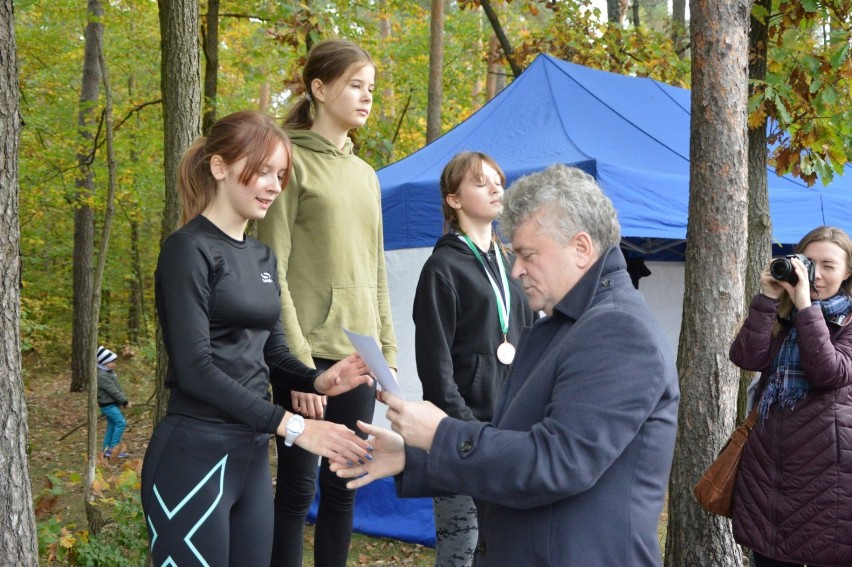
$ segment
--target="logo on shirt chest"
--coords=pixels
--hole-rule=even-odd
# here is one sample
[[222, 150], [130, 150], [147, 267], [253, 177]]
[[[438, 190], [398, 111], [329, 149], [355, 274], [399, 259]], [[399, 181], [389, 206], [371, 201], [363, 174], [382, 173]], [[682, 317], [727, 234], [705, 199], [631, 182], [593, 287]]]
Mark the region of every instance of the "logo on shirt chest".
[[262, 283], [273, 283], [273, 281], [270, 273], [266, 272], [261, 272], [261, 279]]

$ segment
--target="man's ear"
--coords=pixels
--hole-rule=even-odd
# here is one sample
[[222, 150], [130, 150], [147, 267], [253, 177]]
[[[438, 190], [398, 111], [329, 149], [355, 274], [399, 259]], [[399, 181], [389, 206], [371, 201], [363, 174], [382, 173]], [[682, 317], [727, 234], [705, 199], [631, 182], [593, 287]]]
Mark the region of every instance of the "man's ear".
[[217, 181], [221, 181], [225, 178], [227, 171], [227, 166], [221, 156], [217, 155], [212, 155], [210, 162], [210, 170], [212, 175]]
[[594, 244], [589, 234], [585, 231], [581, 231], [574, 236], [573, 240], [577, 262], [577, 266], [582, 269], [589, 267], [596, 259], [596, 253]]

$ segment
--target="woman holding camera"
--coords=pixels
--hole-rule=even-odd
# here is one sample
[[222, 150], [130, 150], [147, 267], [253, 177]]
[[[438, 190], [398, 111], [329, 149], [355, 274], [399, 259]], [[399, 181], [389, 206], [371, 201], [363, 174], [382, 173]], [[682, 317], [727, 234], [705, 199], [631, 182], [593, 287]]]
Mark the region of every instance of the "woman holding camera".
[[736, 541], [752, 549], [757, 567], [798, 565], [819, 566], [852, 565], [852, 327], [849, 323], [852, 306], [852, 240], [840, 229], [822, 226], [810, 231], [795, 248], [799, 255], [787, 257], [784, 262], [778, 261], [761, 274], [761, 292], [752, 299], [748, 314], [730, 349], [730, 360], [743, 369], [762, 372], [752, 398], [759, 417], [742, 452], [734, 497], [733, 526]]

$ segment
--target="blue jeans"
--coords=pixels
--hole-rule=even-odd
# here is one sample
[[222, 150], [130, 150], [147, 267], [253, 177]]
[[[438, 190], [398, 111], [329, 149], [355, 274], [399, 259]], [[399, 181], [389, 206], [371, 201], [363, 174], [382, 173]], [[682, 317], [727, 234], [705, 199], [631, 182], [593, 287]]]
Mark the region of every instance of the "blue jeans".
[[126, 420], [119, 406], [114, 404], [111, 404], [100, 408], [102, 415], [104, 415], [107, 421], [107, 425], [103, 445], [104, 450], [113, 448], [119, 444], [126, 426]]

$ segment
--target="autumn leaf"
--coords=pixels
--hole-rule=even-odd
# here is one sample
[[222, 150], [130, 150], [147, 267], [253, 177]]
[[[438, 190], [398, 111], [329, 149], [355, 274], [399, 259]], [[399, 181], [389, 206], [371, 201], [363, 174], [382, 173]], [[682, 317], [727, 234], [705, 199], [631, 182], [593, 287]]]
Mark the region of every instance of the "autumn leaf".
[[58, 494], [46, 494], [39, 498], [34, 507], [36, 518], [41, 519], [50, 516], [57, 507], [58, 499]]
[[46, 546], [47, 557], [48, 561], [52, 562], [57, 560], [57, 553], [58, 543], [54, 542]]
[[93, 482], [91, 487], [93, 494], [99, 497], [103, 497], [105, 490], [109, 488], [109, 485], [101, 479], [96, 478]]
[[73, 534], [67, 528], [63, 527], [61, 531], [61, 535], [58, 543], [62, 547], [66, 549], [71, 549], [77, 541]]

